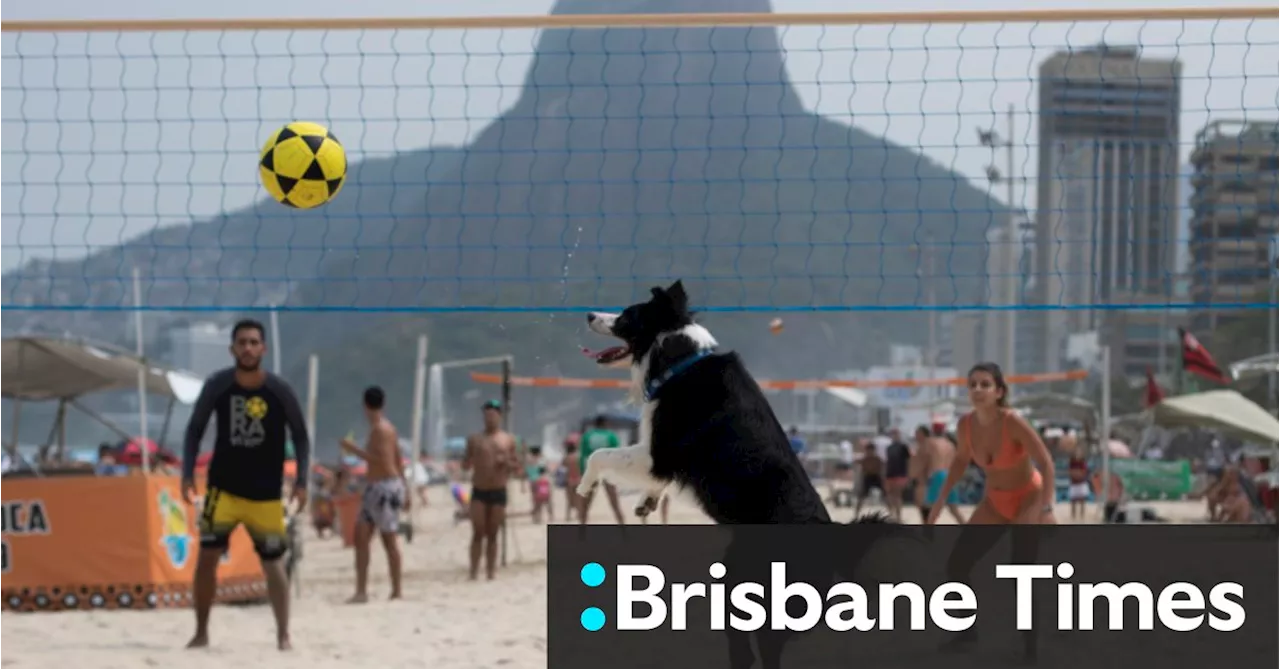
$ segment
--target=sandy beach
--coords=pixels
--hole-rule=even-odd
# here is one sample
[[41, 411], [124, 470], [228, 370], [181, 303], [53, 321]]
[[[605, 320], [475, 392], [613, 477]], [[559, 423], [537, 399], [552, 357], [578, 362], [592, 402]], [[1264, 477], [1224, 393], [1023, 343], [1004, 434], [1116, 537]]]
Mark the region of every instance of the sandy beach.
[[[105, 611], [26, 614], [5, 613], [1, 624], [4, 667], [40, 667], [69, 666], [114, 669], [181, 666], [185, 669], [223, 669], [347, 667], [470, 669], [485, 667], [538, 668], [546, 666], [546, 527], [533, 524], [527, 514], [529, 497], [511, 485], [512, 514], [523, 514], [511, 520], [507, 567], [500, 570], [494, 582], [467, 580], [468, 523], [453, 523], [454, 504], [444, 487], [432, 488], [430, 508], [418, 513], [416, 540], [404, 548], [404, 601], [384, 601], [388, 591], [385, 557], [375, 541], [371, 563], [369, 604], [354, 606], [343, 603], [353, 590], [353, 556], [336, 536], [318, 540], [309, 532], [301, 575], [301, 595], [293, 598], [292, 633], [295, 650], [284, 654], [275, 650], [273, 619], [268, 605], [215, 606], [211, 620], [211, 648], [193, 651], [183, 649], [194, 627], [190, 609], [138, 612]], [[1174, 522], [1198, 522], [1204, 515], [1203, 502], [1155, 502], [1146, 504]], [[704, 523], [706, 519], [686, 500], [674, 499], [671, 510], [671, 523]], [[597, 498], [590, 515], [593, 523], [613, 522], [607, 502]], [[563, 520], [563, 491], [557, 491], [557, 512]], [[852, 517], [851, 509], [833, 510], [841, 521]], [[634, 496], [623, 496], [624, 510], [634, 507]], [[1066, 504], [1058, 506], [1060, 518], [1069, 513]], [[916, 514], [908, 510], [906, 522], [916, 522]], [[1092, 507], [1089, 522], [1096, 522], [1097, 510]]]

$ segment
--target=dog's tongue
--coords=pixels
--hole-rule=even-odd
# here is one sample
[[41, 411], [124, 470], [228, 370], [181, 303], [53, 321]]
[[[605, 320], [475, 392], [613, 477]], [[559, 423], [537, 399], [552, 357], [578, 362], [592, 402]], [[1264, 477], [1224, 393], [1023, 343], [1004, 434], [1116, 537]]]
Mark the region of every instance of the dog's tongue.
[[586, 356], [598, 360], [609, 355], [615, 354], [623, 350], [625, 347], [610, 347], [597, 351], [593, 351], [585, 347], [581, 347], [581, 352]]

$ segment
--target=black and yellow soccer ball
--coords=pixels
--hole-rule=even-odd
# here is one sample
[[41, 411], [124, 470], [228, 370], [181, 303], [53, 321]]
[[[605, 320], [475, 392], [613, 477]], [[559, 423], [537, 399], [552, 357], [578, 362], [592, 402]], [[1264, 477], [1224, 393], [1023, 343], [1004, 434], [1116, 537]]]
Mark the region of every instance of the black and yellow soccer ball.
[[341, 190], [347, 174], [347, 161], [344, 147], [326, 127], [312, 122], [296, 121], [286, 125], [271, 136], [262, 148], [259, 164], [260, 179], [264, 187], [275, 200], [289, 207], [307, 209], [320, 206], [332, 200]]

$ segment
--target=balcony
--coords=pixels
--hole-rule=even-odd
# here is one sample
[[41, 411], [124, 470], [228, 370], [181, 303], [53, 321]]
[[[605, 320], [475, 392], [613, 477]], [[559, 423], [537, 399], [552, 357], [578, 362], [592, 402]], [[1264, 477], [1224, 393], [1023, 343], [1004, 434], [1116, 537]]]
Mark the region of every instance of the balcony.
[[1191, 186], [1197, 191], [1218, 192], [1224, 190], [1233, 191], [1255, 191], [1276, 180], [1276, 172], [1264, 168], [1258, 160], [1247, 163], [1235, 163], [1223, 161], [1216, 161], [1198, 166], [1191, 176]]
[[1191, 161], [1193, 165], [1199, 166], [1217, 155], [1228, 155], [1275, 156], [1277, 144], [1280, 143], [1280, 124], [1231, 120], [1218, 120], [1209, 124], [1196, 134], [1195, 147], [1191, 154]]
[[1225, 207], [1259, 208], [1264, 201], [1272, 201], [1275, 197], [1267, 197], [1251, 184], [1246, 188], [1241, 188], [1240, 181], [1231, 183], [1220, 183], [1213, 187], [1198, 188], [1192, 195], [1190, 203], [1193, 210], [1199, 210], [1204, 207], [1208, 206], [1220, 208]]

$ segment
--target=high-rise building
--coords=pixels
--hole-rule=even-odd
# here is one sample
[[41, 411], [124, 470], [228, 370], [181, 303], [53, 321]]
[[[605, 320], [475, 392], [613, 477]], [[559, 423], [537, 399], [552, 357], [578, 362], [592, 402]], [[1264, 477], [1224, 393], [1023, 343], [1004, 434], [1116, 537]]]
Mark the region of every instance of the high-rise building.
[[[1099, 333], [1101, 342], [1109, 344], [1111, 349], [1111, 373], [1117, 378], [1125, 377], [1131, 384], [1140, 382], [1149, 370], [1163, 383], [1168, 384], [1169, 374], [1178, 365], [1180, 342], [1177, 336], [1177, 329], [1186, 325], [1185, 309], [1149, 308], [1145, 309], [1119, 310], [1109, 313]], [[1134, 294], [1120, 297], [1127, 303], [1157, 305], [1170, 303], [1164, 296]]]
[[1203, 345], [1212, 346], [1213, 331], [1240, 314], [1236, 311], [1209, 308], [1216, 304], [1274, 301], [1271, 284], [1276, 265], [1275, 248], [1277, 229], [1277, 145], [1280, 140], [1280, 125], [1274, 122], [1213, 121], [1198, 133], [1191, 159], [1194, 170], [1192, 178], [1190, 257], [1191, 301], [1204, 306], [1191, 313], [1191, 328]]
[[[939, 366], [950, 366], [965, 372], [977, 362], [997, 362], [1009, 373], [1035, 373], [1041, 370], [1042, 362], [1031, 354], [1036, 338], [1035, 325], [1039, 322], [1024, 310], [988, 310], [954, 315], [942, 327], [948, 358], [939, 357]], [[986, 297], [992, 304], [1003, 304], [1011, 281], [1015, 283], [1015, 305], [1030, 304], [1035, 284], [1034, 261], [1034, 217], [1022, 212], [1017, 221], [1018, 236], [1013, 259], [1005, 251], [1009, 234], [1006, 227], [993, 227], [987, 232]], [[1011, 365], [1006, 340], [1010, 317], [1014, 320], [1016, 351]], [[1007, 265], [1015, 263], [1012, 269]]]
[[[1042, 63], [1039, 75], [1039, 150], [1033, 303], [1044, 305], [1108, 304], [1138, 296], [1156, 298], [1170, 295], [1175, 263], [1178, 205], [1178, 152], [1181, 62], [1141, 57], [1136, 47], [1103, 46], [1059, 52]], [[1038, 312], [1033, 353], [1049, 372], [1061, 370], [1064, 338], [1074, 332], [1101, 330], [1107, 310], [1046, 310]]]
[[[1015, 238], [1011, 241], [1009, 229], [1002, 226], [989, 228], [987, 235], [988, 251], [986, 269], [988, 299], [994, 304], [1003, 304], [1010, 293], [1011, 283], [1016, 305], [1032, 302], [1029, 293], [1034, 283], [1034, 228], [1031, 218], [1023, 211], [1017, 215]], [[988, 310], [981, 313], [980, 337], [976, 354], [981, 360], [998, 362], [1007, 373], [1031, 373], [1037, 371], [1041, 363], [1024, 355], [1029, 343], [1026, 325], [1031, 321], [1024, 310]], [[1008, 341], [1009, 320], [1013, 320], [1014, 338], [1012, 356]], [[1014, 247], [1012, 257], [1006, 250], [1011, 243]]]
[[984, 356], [982, 345], [985, 312], [957, 313], [951, 322], [951, 336], [952, 348], [949, 365], [963, 373], [967, 372], [972, 366], [983, 360]]

